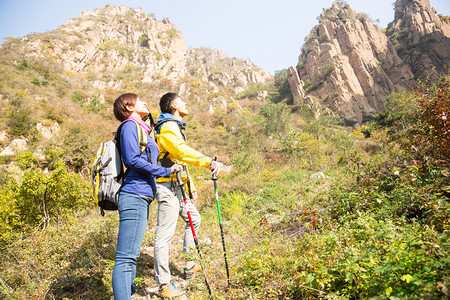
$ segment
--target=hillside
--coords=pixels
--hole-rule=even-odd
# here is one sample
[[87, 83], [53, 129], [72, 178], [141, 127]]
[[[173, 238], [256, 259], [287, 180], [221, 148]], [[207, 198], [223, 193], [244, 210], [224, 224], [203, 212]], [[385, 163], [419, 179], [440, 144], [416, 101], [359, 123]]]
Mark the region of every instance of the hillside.
[[[112, 113], [112, 102], [123, 92], [135, 92], [147, 102], [153, 115], [159, 115], [158, 100], [167, 91], [177, 91], [189, 104], [186, 133], [191, 146], [210, 156], [217, 156], [224, 167], [217, 183], [227, 249], [231, 286], [227, 281], [213, 184], [209, 170], [191, 167], [191, 175], [195, 178], [199, 195], [197, 206], [202, 216], [202, 225], [198, 234], [207, 276], [215, 299], [442, 299], [449, 296], [449, 243], [448, 239], [450, 183], [449, 73], [443, 69], [428, 81], [418, 83], [416, 70], [408, 65], [388, 29], [387, 35], [374, 26], [366, 15], [356, 13], [342, 1], [338, 1], [329, 9], [325, 9], [302, 50], [299, 65], [273, 77], [249, 60], [227, 57], [221, 50], [204, 48], [186, 49], [183, 35], [168, 18], [160, 20], [137, 9], [110, 5], [91, 11], [84, 11], [54, 30], [10, 40], [0, 47], [0, 102], [3, 108], [0, 120], [0, 299], [113, 299], [111, 277], [114, 264], [118, 219], [116, 212], [108, 212], [104, 218], [97, 214], [90, 185], [91, 165], [98, 145], [111, 137], [118, 124]], [[138, 263], [136, 299], [158, 299], [153, 267], [153, 246], [156, 222], [156, 203], [151, 204], [148, 226]], [[182, 278], [184, 259], [180, 239], [185, 226], [180, 222], [171, 245], [171, 268], [176, 282], [194, 299], [209, 299], [202, 275], [188, 281]], [[416, 54], [420, 52], [420, 40], [407, 49]], [[410, 2], [397, 0], [396, 9]], [[405, 32], [401, 24], [390, 27]]]

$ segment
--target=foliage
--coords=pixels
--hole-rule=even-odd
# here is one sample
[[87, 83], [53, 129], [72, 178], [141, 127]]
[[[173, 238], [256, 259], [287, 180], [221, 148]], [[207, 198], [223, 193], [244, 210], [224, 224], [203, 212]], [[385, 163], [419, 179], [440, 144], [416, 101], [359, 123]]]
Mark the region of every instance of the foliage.
[[29, 62], [26, 60], [21, 60], [17, 65], [17, 69], [22, 70], [24, 70], [28, 68], [29, 66]]
[[290, 86], [287, 77], [287, 69], [282, 69], [284, 70], [278, 71], [275, 74], [275, 80], [274, 85], [277, 93], [272, 96], [271, 100], [276, 103], [283, 102], [281, 101], [288, 103], [293, 103], [293, 98], [292, 94], [290, 90]]
[[416, 88], [415, 92], [415, 96], [421, 109], [421, 121], [428, 126], [422, 136], [420, 136], [420, 141], [430, 147], [434, 157], [438, 158], [447, 159], [450, 155], [450, 92], [449, 85], [450, 81], [446, 80], [430, 87], [425, 86]]
[[51, 224], [42, 232], [15, 240], [3, 254], [0, 258], [0, 297], [10, 299], [39, 298], [60, 299], [78, 297], [85, 299], [104, 299], [112, 297], [112, 289], [110, 280], [114, 263], [115, 245], [117, 234], [117, 219], [115, 214], [109, 216], [105, 219], [96, 218], [93, 211], [83, 215], [79, 215], [69, 218], [63, 223]]
[[81, 93], [77, 91], [72, 94], [71, 99], [78, 103], [82, 105], [84, 101], [82, 93]]
[[448, 80], [442, 79], [434, 84], [423, 82], [418, 85], [413, 93], [395, 95], [388, 99], [388, 106], [389, 110], [376, 115], [374, 126], [376, 128], [388, 128], [391, 136], [396, 139], [399, 139], [404, 149], [413, 149], [415, 154], [415, 158], [419, 160], [432, 157], [435, 160], [442, 159], [446, 160], [450, 152], [449, 131], [450, 121], [447, 120], [449, 112], [450, 94], [448, 87]]
[[91, 165], [93, 161], [92, 154], [97, 150], [98, 144], [95, 138], [91, 133], [89, 127], [85, 126], [81, 126], [74, 124], [66, 131], [64, 139], [65, 141], [65, 144], [61, 146], [64, 153], [65, 164], [72, 170], [76, 172], [80, 172]]
[[146, 35], [141, 35], [138, 40], [140, 45], [143, 47], [147, 47], [149, 46], [148, 41], [148, 36]]
[[265, 103], [260, 108], [259, 114], [265, 118], [263, 122], [266, 134], [280, 134], [284, 133], [286, 129], [286, 125], [290, 120], [290, 115], [286, 104], [282, 103], [274, 104], [276, 103]]
[[103, 103], [99, 103], [101, 102], [95, 97], [93, 97], [89, 102], [89, 103], [86, 108], [89, 112], [98, 112], [105, 109], [106, 107]]
[[257, 99], [260, 92], [268, 89], [269, 88], [265, 85], [260, 83], [256, 84], [252, 84], [243, 92], [239, 94], [238, 99], [242, 99], [246, 98], [253, 99]]
[[39, 170], [32, 168], [23, 175], [22, 182], [15, 190], [15, 199], [18, 210], [20, 213], [20, 218], [27, 227], [34, 228], [39, 225], [45, 227], [51, 222], [65, 217], [75, 209], [82, 208], [90, 201], [90, 190], [87, 184], [83, 181], [79, 175], [69, 174], [61, 160], [50, 173], [46, 174]]
[[8, 113], [7, 118], [8, 132], [13, 136], [19, 137], [22, 136], [28, 136], [33, 134], [33, 129], [35, 124], [36, 124], [32, 117], [31, 111], [24, 109], [18, 109], [16, 110], [12, 110]]
[[321, 66], [320, 71], [322, 75], [323, 78], [325, 79], [333, 72], [335, 68], [334, 64], [330, 63], [326, 63]]
[[36, 166], [39, 161], [38, 157], [35, 156], [32, 152], [28, 151], [24, 151], [20, 153], [15, 157], [15, 160], [18, 165], [21, 169], [28, 169], [32, 167], [32, 166]]
[[2, 245], [12, 240], [13, 236], [38, 228], [46, 228], [49, 224], [65, 219], [68, 215], [72, 215], [75, 210], [82, 209], [90, 202], [90, 189], [86, 182], [78, 175], [69, 173], [62, 162], [60, 161], [54, 165], [54, 169], [48, 173], [45, 173], [31, 164], [23, 164], [27, 161], [35, 161], [35, 158], [26, 153], [21, 156], [22, 166], [31, 167], [22, 175], [22, 181], [20, 184], [11, 179], [3, 188], [2, 197], [7, 197], [0, 203], [0, 216], [2, 225], [0, 233], [0, 241]]

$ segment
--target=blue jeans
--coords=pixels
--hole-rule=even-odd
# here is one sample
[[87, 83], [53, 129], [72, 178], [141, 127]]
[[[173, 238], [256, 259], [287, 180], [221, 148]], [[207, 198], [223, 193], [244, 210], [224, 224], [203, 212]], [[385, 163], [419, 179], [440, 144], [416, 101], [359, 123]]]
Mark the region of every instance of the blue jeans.
[[136, 288], [134, 280], [136, 276], [136, 261], [140, 254], [140, 249], [146, 229], [148, 220], [149, 206], [152, 199], [145, 196], [124, 192], [119, 193], [118, 207], [119, 215], [119, 228], [116, 253], [115, 262], [112, 278], [113, 291], [115, 300], [130, 299]]

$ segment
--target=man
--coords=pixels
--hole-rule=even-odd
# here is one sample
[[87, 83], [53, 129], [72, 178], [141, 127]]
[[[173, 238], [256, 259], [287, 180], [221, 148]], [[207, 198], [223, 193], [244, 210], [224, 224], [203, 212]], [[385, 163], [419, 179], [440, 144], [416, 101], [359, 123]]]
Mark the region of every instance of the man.
[[[181, 175], [183, 182], [187, 183], [187, 189], [191, 198], [186, 206], [180, 190], [176, 183], [176, 177], [164, 178], [157, 179], [157, 192], [158, 212], [154, 250], [154, 265], [156, 282], [160, 285], [159, 290], [161, 297], [168, 299], [180, 299], [188, 297], [176, 287], [171, 279], [169, 264], [169, 244], [175, 233], [178, 216], [181, 216], [186, 223], [184, 236], [183, 253], [192, 254], [195, 247], [187, 213], [190, 212], [195, 232], [199, 229], [201, 219], [199, 213], [193, 203], [198, 198], [195, 188], [188, 175], [186, 164], [208, 168], [217, 175], [221, 169], [217, 162], [188, 146], [183, 131], [186, 125], [181, 119], [189, 114], [186, 104], [176, 93], [167, 93], [160, 98], [160, 108], [162, 113], [158, 119], [156, 127], [158, 145], [160, 149], [159, 162], [164, 167], [177, 163], [185, 166], [185, 170]], [[184, 273], [186, 280], [192, 277], [202, 269], [194, 260], [188, 260], [185, 265]]]

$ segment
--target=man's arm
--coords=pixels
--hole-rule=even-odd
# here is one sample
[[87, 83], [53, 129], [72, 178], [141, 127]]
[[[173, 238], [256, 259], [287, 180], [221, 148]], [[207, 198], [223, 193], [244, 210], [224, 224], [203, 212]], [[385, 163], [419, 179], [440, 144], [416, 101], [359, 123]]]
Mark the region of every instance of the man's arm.
[[208, 157], [196, 150], [188, 146], [183, 139], [179, 128], [176, 122], [167, 122], [162, 125], [160, 133], [158, 137], [158, 141], [162, 146], [167, 151], [178, 161], [197, 166], [209, 168], [211, 165], [212, 159]]

